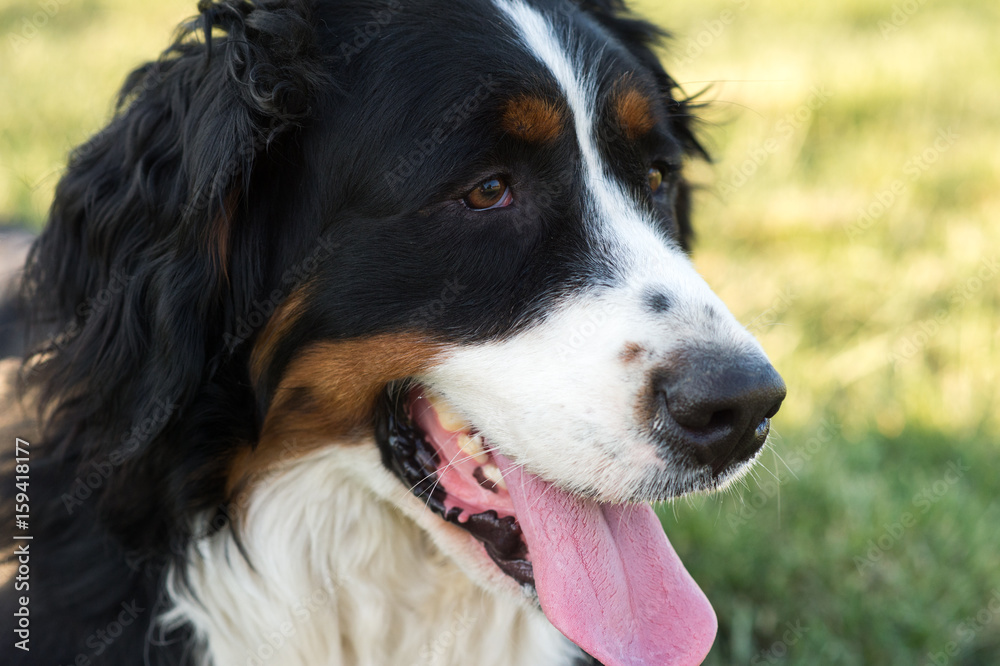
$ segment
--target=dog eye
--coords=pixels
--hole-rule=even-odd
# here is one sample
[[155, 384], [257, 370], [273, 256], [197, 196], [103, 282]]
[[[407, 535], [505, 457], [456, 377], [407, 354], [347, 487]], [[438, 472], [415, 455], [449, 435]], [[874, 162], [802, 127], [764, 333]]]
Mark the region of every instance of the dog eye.
[[682, 167], [679, 163], [674, 163], [671, 161], [654, 161], [647, 171], [647, 178], [650, 189], [653, 195], [657, 195], [661, 193], [665, 184], [672, 187], [679, 179]]
[[469, 208], [479, 211], [505, 207], [510, 205], [514, 200], [509, 186], [503, 178], [493, 177], [482, 182], [464, 197], [463, 201]]
[[648, 169], [647, 176], [649, 185], [652, 192], [657, 192], [660, 188], [665, 178], [664, 170], [656, 166], [653, 166]]

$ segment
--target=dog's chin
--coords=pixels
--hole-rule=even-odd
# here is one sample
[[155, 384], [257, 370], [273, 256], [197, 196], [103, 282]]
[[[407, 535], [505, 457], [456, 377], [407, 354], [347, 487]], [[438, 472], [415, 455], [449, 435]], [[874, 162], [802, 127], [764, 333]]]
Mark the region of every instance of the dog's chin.
[[[535, 582], [530, 553], [494, 446], [475, 426], [458, 417], [449, 405], [432, 391], [411, 379], [387, 386], [376, 411], [375, 439], [380, 449], [383, 464], [432, 512], [442, 520], [462, 529], [482, 545], [481, 551], [531, 599], [535, 596]], [[760, 452], [755, 450], [721, 469], [699, 464], [689, 455], [670, 456], [667, 473], [661, 466], [650, 467], [645, 480], [626, 498], [621, 497], [621, 488], [563, 488], [581, 499], [611, 505], [668, 501], [691, 493], [708, 493], [723, 489], [747, 472]]]

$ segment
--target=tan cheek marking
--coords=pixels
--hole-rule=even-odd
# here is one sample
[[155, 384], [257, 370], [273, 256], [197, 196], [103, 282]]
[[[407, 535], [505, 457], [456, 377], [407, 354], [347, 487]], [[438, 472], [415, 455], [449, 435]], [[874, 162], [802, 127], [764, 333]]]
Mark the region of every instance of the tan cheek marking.
[[564, 115], [561, 109], [551, 102], [541, 98], [527, 95], [523, 95], [508, 102], [503, 116], [502, 127], [506, 132], [525, 141], [536, 143], [544, 143], [553, 141], [563, 132], [565, 124]]
[[293, 291], [274, 312], [255, 344], [251, 354], [250, 367], [251, 378], [254, 384], [259, 386], [265, 371], [272, 360], [282, 339], [286, 336], [305, 310], [306, 293], [308, 288], [308, 284]]
[[652, 103], [647, 96], [634, 87], [625, 87], [617, 95], [614, 101], [614, 110], [627, 139], [635, 140], [643, 136], [653, 129], [656, 121], [654, 116]]
[[239, 454], [230, 469], [227, 486], [230, 495], [244, 492], [247, 485], [280, 463], [334, 442], [343, 443], [359, 439], [370, 432], [376, 400], [389, 382], [426, 372], [433, 366], [442, 350], [442, 346], [417, 333], [379, 335], [363, 339], [314, 343], [297, 355], [289, 365], [276, 391], [264, 423], [258, 445]]

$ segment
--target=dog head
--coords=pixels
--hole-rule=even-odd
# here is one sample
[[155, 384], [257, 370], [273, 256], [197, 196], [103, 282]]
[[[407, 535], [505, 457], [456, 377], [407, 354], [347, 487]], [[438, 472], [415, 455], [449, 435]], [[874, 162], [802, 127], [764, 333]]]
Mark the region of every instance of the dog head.
[[[665, 540], [648, 503], [721, 487], [745, 471], [762, 447], [786, 389], [761, 349], [696, 273], [686, 254], [690, 233], [683, 159], [699, 153], [687, 106], [650, 48], [659, 33], [614, 2], [491, 0], [387, 2], [202, 3], [202, 15], [160, 61], [137, 71], [125, 87], [122, 108], [111, 127], [78, 152], [58, 190], [52, 223], [35, 249], [28, 283], [56, 320], [76, 328], [47, 348], [38, 371], [63, 395], [53, 438], [87, 438], [92, 456], [107, 433], [137, 419], [158, 395], [172, 410], [128, 455], [101, 499], [102, 511], [120, 532], [147, 544], [189, 531], [190, 517], [248, 491], [283, 459], [334, 446], [364, 457], [377, 445], [383, 467], [371, 487], [411, 515], [469, 574], [491, 589], [536, 600], [555, 625], [576, 643], [607, 663], [659, 663], [708, 650], [715, 618]], [[109, 305], [77, 311], [106, 290]], [[159, 508], [132, 499], [160, 492]], [[97, 384], [97, 395], [72, 390]]]

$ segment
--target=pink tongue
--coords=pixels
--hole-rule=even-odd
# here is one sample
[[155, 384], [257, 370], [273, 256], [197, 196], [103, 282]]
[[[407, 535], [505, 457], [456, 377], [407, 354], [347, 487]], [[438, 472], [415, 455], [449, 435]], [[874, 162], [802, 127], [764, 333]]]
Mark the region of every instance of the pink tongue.
[[607, 666], [686, 666], [700, 664], [713, 644], [717, 626], [716, 615], [704, 594], [690, 576], [670, 544], [654, 511], [647, 505], [610, 505], [579, 499], [526, 472], [501, 455], [494, 453], [510, 495], [530, 553], [539, 600], [548, 619], [570, 640]]

